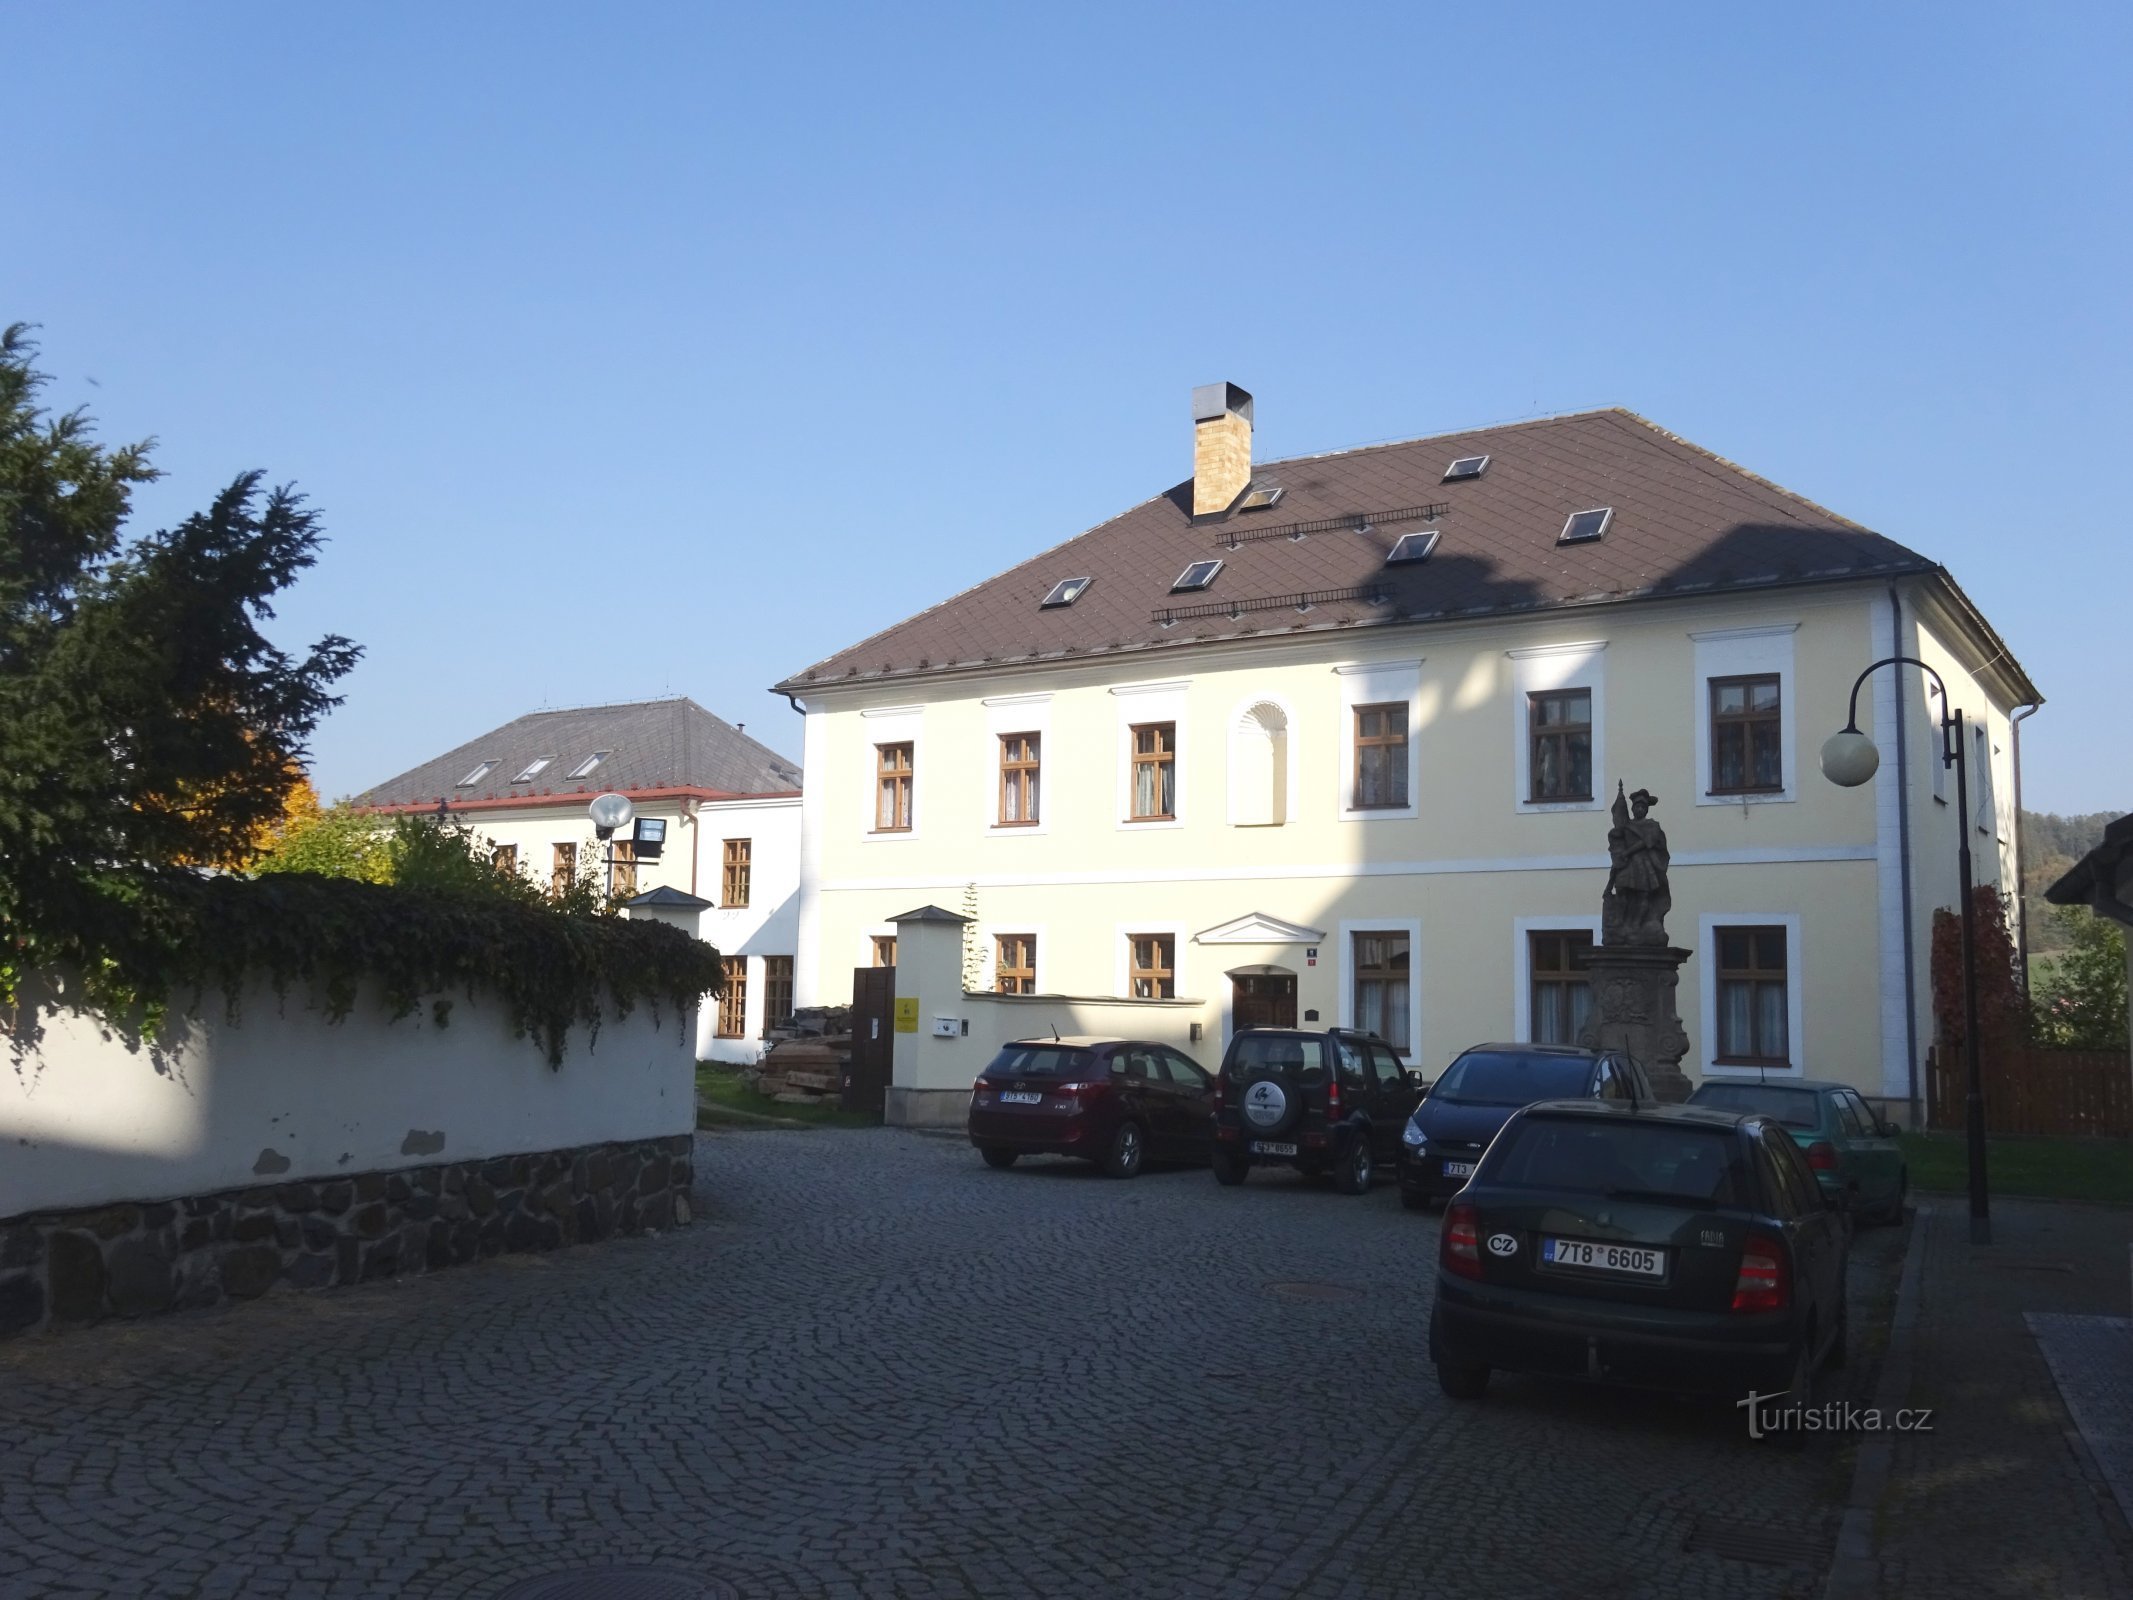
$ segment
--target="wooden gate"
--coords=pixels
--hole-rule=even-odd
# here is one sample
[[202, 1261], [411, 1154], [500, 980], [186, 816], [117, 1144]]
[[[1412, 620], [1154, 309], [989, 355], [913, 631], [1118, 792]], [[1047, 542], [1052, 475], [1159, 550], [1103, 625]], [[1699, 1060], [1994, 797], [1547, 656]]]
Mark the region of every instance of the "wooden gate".
[[878, 1119], [885, 1117], [886, 1095], [892, 1076], [894, 978], [896, 969], [892, 966], [858, 968], [854, 969], [850, 1063], [843, 1086], [843, 1105], [846, 1110], [869, 1114]]
[[[2026, 1045], [1984, 1051], [1980, 1066], [1987, 1132], [1999, 1135], [2133, 1137], [2133, 1063], [2125, 1052], [2055, 1050]], [[1959, 1132], [1966, 1124], [1967, 1067], [1962, 1051], [1927, 1056], [1932, 1128]]]

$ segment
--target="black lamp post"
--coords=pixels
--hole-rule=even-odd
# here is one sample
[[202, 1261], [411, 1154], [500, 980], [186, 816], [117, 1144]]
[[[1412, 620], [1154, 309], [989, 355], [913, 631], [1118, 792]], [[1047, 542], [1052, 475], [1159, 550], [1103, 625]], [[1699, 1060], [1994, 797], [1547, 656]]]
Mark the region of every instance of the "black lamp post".
[[1920, 667], [1941, 690], [1942, 764], [1954, 767], [1957, 782], [1962, 970], [1965, 1008], [1966, 1100], [1971, 1242], [1978, 1245], [1991, 1243], [1984, 1114], [1981, 1084], [1975, 914], [1963, 712], [1952, 709], [1945, 683], [1933, 668], [1914, 657], [1893, 656], [1874, 662], [1860, 674], [1852, 688], [1847, 725], [1824, 743], [1820, 760], [1826, 778], [1843, 787], [1858, 787], [1871, 779], [1879, 766], [1878, 746], [1857, 727], [1857, 697], [1868, 676], [1880, 667], [1906, 663]]

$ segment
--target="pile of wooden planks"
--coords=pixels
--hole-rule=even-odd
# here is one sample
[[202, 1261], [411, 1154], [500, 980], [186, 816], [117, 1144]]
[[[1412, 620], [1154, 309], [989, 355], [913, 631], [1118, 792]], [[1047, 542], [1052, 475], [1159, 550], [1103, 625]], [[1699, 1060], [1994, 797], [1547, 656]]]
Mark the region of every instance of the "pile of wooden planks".
[[851, 1052], [849, 1009], [818, 1008], [797, 1013], [784, 1024], [765, 1033], [769, 1049], [753, 1069], [755, 1089], [773, 1099], [788, 1104], [835, 1104], [841, 1100], [843, 1080]]

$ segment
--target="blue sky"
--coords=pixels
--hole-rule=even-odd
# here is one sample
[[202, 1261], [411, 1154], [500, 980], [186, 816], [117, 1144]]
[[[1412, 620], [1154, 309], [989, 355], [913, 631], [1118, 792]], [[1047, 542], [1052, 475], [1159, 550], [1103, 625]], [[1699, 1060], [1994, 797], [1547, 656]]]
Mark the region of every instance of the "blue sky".
[[1, 8], [12, 130], [0, 318], [38, 321], [59, 404], [87, 403], [112, 439], [155, 433], [168, 478], [141, 499], [144, 520], [173, 521], [247, 466], [301, 486], [322, 506], [334, 542], [281, 608], [279, 637], [345, 632], [369, 650], [314, 752], [326, 793], [359, 789], [531, 708], [684, 692], [792, 754], [799, 724], [770, 682], [1186, 476], [1191, 384], [1227, 377], [1255, 392], [1262, 458], [1618, 403], [1946, 562], [2049, 696], [2025, 737], [2027, 802], [2059, 811], [2133, 808], [2121, 471], [2133, 425], [2133, 102], [2123, 92], [2133, 17], [2127, 7], [1840, 6], [595, 7], [454, 5]]

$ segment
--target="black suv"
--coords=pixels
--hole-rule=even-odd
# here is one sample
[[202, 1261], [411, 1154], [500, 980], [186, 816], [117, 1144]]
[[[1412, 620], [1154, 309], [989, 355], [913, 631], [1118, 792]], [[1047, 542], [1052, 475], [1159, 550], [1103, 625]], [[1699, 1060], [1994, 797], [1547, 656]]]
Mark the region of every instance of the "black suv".
[[1424, 1092], [1419, 1074], [1406, 1069], [1391, 1046], [1374, 1034], [1352, 1030], [1247, 1029], [1233, 1037], [1217, 1076], [1213, 1172], [1221, 1185], [1241, 1184], [1253, 1165], [1280, 1162], [1313, 1177], [1331, 1173], [1342, 1193], [1366, 1193], [1378, 1168], [1394, 1162], [1402, 1129]]

